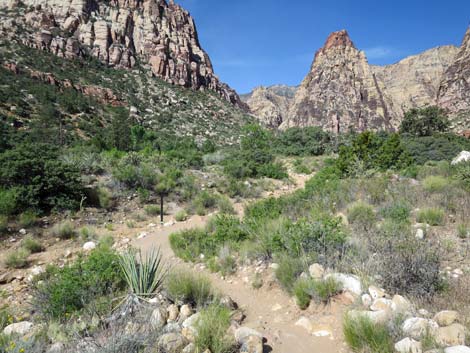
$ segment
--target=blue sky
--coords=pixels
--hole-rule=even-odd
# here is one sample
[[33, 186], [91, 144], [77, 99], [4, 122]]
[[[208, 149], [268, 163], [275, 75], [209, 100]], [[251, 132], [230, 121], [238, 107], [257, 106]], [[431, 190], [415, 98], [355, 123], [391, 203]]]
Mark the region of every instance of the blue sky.
[[175, 0], [189, 11], [195, 19], [202, 47], [207, 51], [212, 60], [217, 75], [240, 93], [245, 93], [257, 86], [281, 83], [292, 85], [298, 85], [309, 70], [314, 54], [323, 44], [330, 32], [342, 29], [347, 29], [357, 48], [366, 51], [370, 63], [379, 65], [393, 63], [405, 57], [436, 46], [450, 44], [459, 45], [470, 22], [470, 0], [289, 0]]

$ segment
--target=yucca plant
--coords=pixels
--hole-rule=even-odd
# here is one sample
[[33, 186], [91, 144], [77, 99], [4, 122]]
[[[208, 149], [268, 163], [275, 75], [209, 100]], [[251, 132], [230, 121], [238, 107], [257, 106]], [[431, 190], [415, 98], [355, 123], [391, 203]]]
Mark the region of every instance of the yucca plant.
[[168, 270], [167, 266], [163, 263], [162, 255], [160, 249], [151, 249], [144, 257], [141, 250], [128, 251], [120, 256], [120, 264], [129, 288], [130, 295], [140, 300], [153, 295], [162, 285]]

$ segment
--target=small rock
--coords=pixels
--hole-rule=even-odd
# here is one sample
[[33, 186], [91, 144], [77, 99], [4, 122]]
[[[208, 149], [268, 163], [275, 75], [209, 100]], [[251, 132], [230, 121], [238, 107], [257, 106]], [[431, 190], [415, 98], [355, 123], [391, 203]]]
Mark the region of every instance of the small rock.
[[263, 338], [256, 335], [249, 335], [244, 341], [241, 345], [240, 352], [243, 353], [263, 353]]
[[147, 237], [148, 235], [148, 233], [146, 232], [141, 232], [137, 238], [138, 239], [142, 239]]
[[182, 353], [195, 353], [196, 351], [196, 347], [194, 343], [191, 343], [187, 345], [182, 351]]
[[23, 336], [31, 332], [33, 327], [33, 323], [28, 321], [21, 321], [23, 322], [14, 323], [9, 325], [4, 328], [3, 333], [6, 335], [11, 335], [15, 334], [21, 336]]
[[370, 295], [368, 294], [363, 294], [361, 298], [362, 303], [364, 307], [369, 308], [372, 304], [372, 299]]
[[241, 327], [235, 330], [235, 338], [238, 344], [243, 344], [248, 337], [252, 336], [256, 336], [260, 338], [262, 338], [263, 337], [261, 333], [257, 332], [257, 331], [247, 327]]
[[313, 329], [313, 325], [311, 321], [307, 318], [303, 316], [295, 323], [295, 326], [303, 327], [305, 329], [309, 332], [311, 332]]
[[185, 304], [186, 305], [182, 305], [180, 309], [180, 320], [183, 321], [190, 317], [193, 313], [193, 312], [190, 306]]
[[440, 312], [435, 315], [433, 319], [437, 322], [439, 326], [448, 326], [452, 324], [456, 321], [458, 316], [458, 312], [454, 311], [446, 310]]
[[407, 337], [407, 338], [404, 339], [400, 341], [395, 344], [395, 350], [399, 353], [422, 353], [422, 347], [421, 342], [416, 341]]
[[407, 299], [400, 295], [394, 295], [392, 299], [392, 303], [391, 308], [393, 312], [402, 314], [407, 312], [411, 309], [411, 304]]
[[282, 306], [280, 304], [276, 304], [270, 309], [274, 312], [278, 311], [282, 309]]
[[56, 342], [50, 346], [46, 352], [47, 353], [61, 353], [64, 351], [65, 347], [65, 345], [61, 342]]
[[465, 328], [459, 324], [455, 323], [451, 325], [446, 327], [442, 327], [438, 328], [435, 337], [437, 343], [443, 346], [447, 346], [464, 345], [465, 343]]
[[167, 308], [168, 313], [168, 317], [167, 321], [176, 321], [179, 315], [179, 310], [177, 305], [173, 304]]
[[166, 333], [161, 336], [158, 340], [158, 346], [163, 352], [170, 353], [180, 353], [183, 348], [188, 344], [187, 340], [180, 334], [176, 333]]
[[392, 300], [384, 298], [378, 298], [380, 299], [376, 299], [370, 308], [373, 311], [378, 311], [387, 310], [391, 309], [392, 305]]
[[270, 266], [271, 269], [276, 270], [279, 268], [279, 264], [275, 263], [272, 263]]
[[391, 312], [389, 310], [375, 311], [363, 311], [353, 310], [348, 313], [348, 314], [353, 320], [359, 318], [364, 317], [368, 319], [374, 323], [381, 324], [385, 323], [389, 320], [391, 316]]
[[415, 234], [416, 239], [423, 240], [425, 236], [423, 229], [419, 228], [418, 228], [416, 232], [416, 236]]
[[333, 278], [342, 285], [342, 290], [349, 291], [354, 294], [358, 296], [360, 296], [362, 292], [362, 286], [360, 281], [358, 277], [356, 276], [351, 275], [347, 275], [340, 273], [333, 273], [326, 276], [325, 275], [325, 279], [332, 278]]
[[197, 313], [193, 315], [192, 315], [185, 320], [183, 321], [182, 326], [188, 328], [195, 328], [196, 325], [198, 320], [199, 320], [200, 315], [201, 314]]
[[170, 322], [162, 328], [162, 333], [177, 333], [181, 332], [182, 328], [180, 324], [176, 322]]
[[163, 308], [156, 308], [152, 313], [150, 320], [150, 322], [151, 326], [155, 329], [160, 329], [164, 327], [166, 325], [168, 317], [168, 311]]
[[235, 310], [238, 309], [238, 305], [233, 300], [230, 296], [224, 296], [220, 299], [219, 304], [231, 310]]
[[19, 233], [22, 235], [26, 235], [27, 233], [27, 231], [23, 228], [19, 230]]
[[462, 162], [465, 162], [470, 161], [470, 152], [468, 151], [461, 151], [458, 156], [452, 160], [451, 164], [454, 165], [456, 165]]
[[418, 312], [419, 315], [426, 318], [428, 318], [432, 315], [425, 309], [419, 309]]
[[96, 248], [96, 243], [92, 241], [88, 241], [90, 242], [86, 242], [83, 246], [83, 250], [86, 251], [90, 251]]
[[317, 279], [321, 279], [323, 276], [325, 272], [325, 270], [323, 266], [321, 264], [315, 263], [316, 264], [312, 264], [309, 268], [309, 273], [312, 278]]
[[444, 349], [444, 352], [447, 353], [470, 353], [470, 348], [465, 346], [452, 346], [454, 347], [449, 347]]

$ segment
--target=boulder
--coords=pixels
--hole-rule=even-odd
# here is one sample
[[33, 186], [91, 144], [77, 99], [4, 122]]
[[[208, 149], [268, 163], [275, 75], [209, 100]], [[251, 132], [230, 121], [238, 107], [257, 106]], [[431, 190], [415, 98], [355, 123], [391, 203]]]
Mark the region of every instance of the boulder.
[[183, 321], [182, 326], [184, 328], [195, 328], [200, 316], [200, 313], [197, 313], [192, 315], [185, 320]]
[[241, 345], [240, 352], [243, 353], [263, 353], [263, 339], [260, 337], [256, 335], [249, 335], [244, 341]]
[[443, 346], [448, 346], [465, 345], [465, 327], [459, 324], [455, 323], [453, 325], [438, 328], [435, 337], [437, 343]]
[[219, 300], [219, 304], [231, 310], [235, 310], [238, 309], [238, 305], [233, 300], [230, 296], [224, 296]]
[[357, 310], [353, 310], [348, 313], [351, 319], [355, 320], [359, 319], [363, 317], [377, 324], [382, 324], [388, 322], [391, 316], [391, 310], [371, 311], [364, 310], [364, 311]]
[[454, 347], [449, 347], [444, 349], [444, 352], [447, 353], [470, 353], [470, 348], [465, 346], [452, 346]]
[[385, 297], [385, 291], [375, 286], [369, 286], [368, 290], [371, 297], [374, 300]]
[[187, 345], [182, 351], [182, 353], [195, 353], [196, 351], [196, 347], [194, 343], [191, 343]]
[[65, 349], [65, 345], [61, 342], [56, 342], [50, 346], [46, 352], [47, 353], [62, 353]]
[[179, 310], [177, 305], [173, 304], [167, 308], [168, 314], [168, 321], [176, 321], [179, 315]]
[[190, 317], [193, 313], [193, 312], [190, 306], [188, 305], [182, 305], [180, 309], [180, 320], [183, 321]]
[[158, 340], [158, 348], [166, 353], [179, 353], [185, 348], [188, 343], [186, 339], [180, 334], [176, 333], [166, 333], [161, 336]]
[[364, 307], [369, 308], [372, 304], [372, 299], [370, 295], [368, 294], [363, 294], [361, 298], [361, 301]]
[[393, 312], [403, 314], [407, 312], [411, 309], [411, 304], [407, 299], [400, 295], [394, 295], [392, 299], [392, 303], [391, 308]]
[[262, 339], [263, 338], [262, 334], [255, 330], [247, 327], [240, 327], [235, 330], [234, 334], [236, 342], [242, 345], [250, 336], [256, 336]]
[[437, 322], [439, 326], [448, 326], [452, 324], [456, 321], [458, 316], [458, 312], [454, 311], [446, 310], [440, 312], [435, 315], [433, 319]]
[[378, 311], [387, 310], [391, 309], [392, 305], [392, 300], [384, 298], [378, 298], [380, 299], [376, 299], [370, 307], [371, 310], [374, 311]]
[[423, 240], [425, 236], [423, 229], [419, 228], [418, 228], [416, 232], [416, 233], [415, 237], [420, 240]]
[[86, 251], [90, 251], [96, 248], [96, 243], [92, 241], [88, 241], [90, 242], [86, 242], [83, 246], [83, 250]]
[[325, 272], [325, 270], [323, 266], [321, 264], [315, 263], [316, 264], [312, 264], [309, 268], [309, 273], [312, 278], [317, 279], [321, 279], [323, 276]]
[[470, 161], [470, 152], [468, 151], [463, 151], [455, 158], [454, 158], [451, 164], [454, 165], [456, 165], [460, 163]]
[[325, 279], [332, 278], [339, 282], [341, 286], [341, 290], [348, 291], [358, 296], [362, 295], [362, 286], [360, 281], [358, 277], [353, 275], [348, 275], [340, 273], [333, 273], [326, 276], [325, 275]]
[[419, 340], [420, 338], [428, 333], [434, 335], [438, 328], [438, 324], [435, 321], [428, 319], [414, 317], [408, 319], [403, 322], [402, 329], [404, 334], [414, 339]]
[[407, 338], [404, 339], [400, 341], [395, 344], [395, 350], [399, 353], [422, 353], [422, 346], [421, 342], [419, 342], [407, 337]]
[[28, 321], [21, 321], [23, 322], [14, 323], [9, 325], [4, 328], [3, 333], [6, 335], [17, 335], [22, 336], [26, 335], [32, 331], [33, 327], [33, 323]]

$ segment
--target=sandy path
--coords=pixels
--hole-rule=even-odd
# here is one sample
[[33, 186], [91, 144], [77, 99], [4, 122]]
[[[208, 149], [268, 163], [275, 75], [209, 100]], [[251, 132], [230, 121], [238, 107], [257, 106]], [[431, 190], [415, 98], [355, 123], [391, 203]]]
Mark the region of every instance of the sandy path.
[[[203, 272], [212, 280], [213, 285], [223, 293], [231, 296], [236, 303], [242, 308], [246, 316], [244, 325], [262, 332], [266, 339], [267, 352], [271, 351], [275, 353], [329, 353], [348, 352], [341, 339], [341, 320], [344, 308], [341, 297], [326, 307], [313, 305], [307, 310], [302, 312], [298, 309], [293, 300], [272, 281], [266, 280], [272, 277], [272, 270], [268, 268], [264, 271], [262, 276], [265, 280], [263, 287], [257, 290], [252, 288], [250, 278], [254, 269], [241, 269], [234, 276], [224, 279], [220, 275], [211, 273], [199, 265], [185, 263], [174, 256], [169, 243], [169, 235], [175, 232], [196, 227], [204, 227], [209, 217], [193, 216], [187, 222], [177, 223], [168, 227], [148, 228], [140, 230], [149, 233], [145, 238], [133, 240], [133, 245], [144, 250], [159, 246], [166, 260], [171, 266], [187, 268], [194, 271]], [[308, 317], [317, 329], [330, 331], [331, 335], [327, 337], [316, 337], [303, 328], [294, 325], [301, 316]], [[303, 187], [308, 177], [299, 175], [294, 177], [296, 184], [288, 189], [276, 190], [273, 196], [279, 196]], [[237, 210], [243, 209], [243, 205], [235, 205]], [[138, 234], [139, 230], [134, 229]]]

